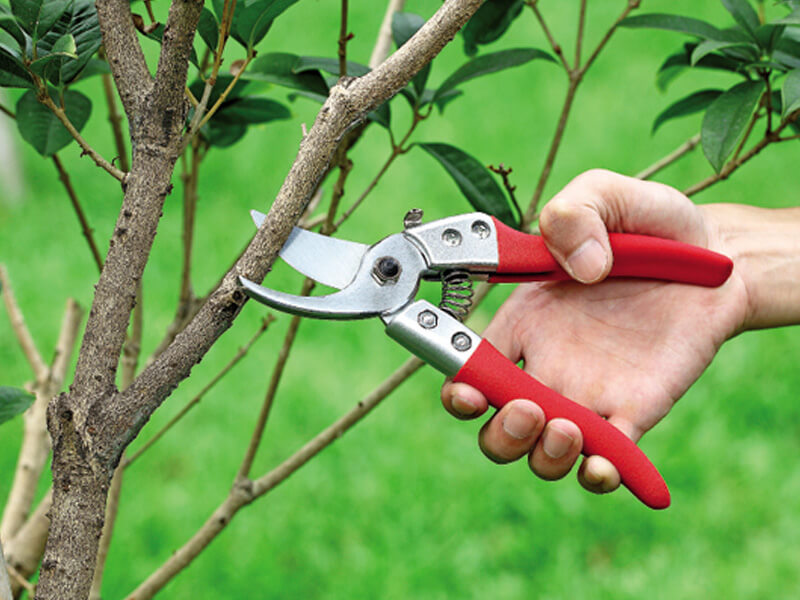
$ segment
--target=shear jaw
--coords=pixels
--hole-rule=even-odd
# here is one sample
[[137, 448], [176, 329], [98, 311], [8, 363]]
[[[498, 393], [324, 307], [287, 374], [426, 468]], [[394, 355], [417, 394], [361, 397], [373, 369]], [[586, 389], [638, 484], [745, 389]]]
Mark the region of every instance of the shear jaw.
[[364, 256], [359, 269], [351, 283], [338, 292], [322, 296], [297, 296], [266, 288], [243, 277], [239, 278], [246, 294], [256, 300], [279, 310], [302, 316], [338, 320], [349, 320], [381, 316], [385, 321], [412, 301], [418, 289], [421, 274], [426, 270], [425, 260], [419, 250], [401, 234], [393, 234], [368, 249]]

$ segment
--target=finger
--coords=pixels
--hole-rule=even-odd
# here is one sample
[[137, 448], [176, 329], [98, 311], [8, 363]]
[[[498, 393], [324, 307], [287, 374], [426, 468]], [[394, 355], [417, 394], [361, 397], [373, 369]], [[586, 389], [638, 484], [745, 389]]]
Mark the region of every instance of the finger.
[[[603, 494], [616, 490], [621, 485], [621, 478], [617, 469], [609, 460], [601, 456], [595, 455], [585, 458], [578, 470], [578, 480], [585, 489], [594, 493]], [[619, 429], [635, 442], [639, 440], [642, 434], [641, 429], [626, 419], [620, 417], [612, 416], [607, 420], [613, 425]]]
[[485, 413], [488, 408], [488, 402], [482, 393], [473, 387], [463, 383], [454, 383], [448, 378], [443, 386], [441, 390], [441, 400], [444, 407], [451, 415], [463, 420], [477, 417]]
[[545, 480], [553, 480], [560, 479], [570, 471], [580, 453], [583, 441], [580, 429], [571, 421], [560, 418], [555, 418], [548, 422], [539, 441], [529, 457], [529, 466], [536, 475]]
[[680, 192], [666, 185], [641, 180], [598, 169], [587, 172], [575, 178], [544, 207], [540, 220], [540, 229], [547, 245], [557, 260], [574, 278], [585, 283], [593, 283], [605, 277], [611, 269], [612, 260], [607, 231], [623, 231], [657, 236], [684, 241], [704, 246], [707, 242], [702, 215], [695, 205]]
[[479, 435], [479, 445], [486, 456], [495, 462], [502, 463], [510, 462], [518, 459], [531, 451], [542, 432], [545, 420], [545, 416], [541, 408], [536, 404], [528, 400], [518, 399], [507, 404], [491, 419], [482, 428]]

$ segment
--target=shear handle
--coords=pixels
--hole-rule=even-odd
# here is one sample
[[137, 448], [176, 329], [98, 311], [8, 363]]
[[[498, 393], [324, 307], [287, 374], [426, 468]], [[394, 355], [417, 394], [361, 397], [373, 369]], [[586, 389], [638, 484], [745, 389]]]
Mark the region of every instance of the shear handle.
[[622, 483], [643, 503], [652, 509], [664, 509], [670, 505], [670, 494], [666, 484], [656, 468], [638, 446], [619, 430], [597, 414], [557, 393], [523, 371], [497, 350], [486, 340], [482, 340], [475, 351], [454, 377], [453, 381], [466, 383], [478, 389], [485, 395], [492, 406], [498, 409], [514, 399], [526, 398], [536, 402], [543, 409], [547, 421], [556, 418], [564, 418], [576, 423], [583, 435], [583, 455], [599, 455], [608, 459], [619, 471]]
[[[711, 287], [720, 286], [727, 280], [733, 268], [733, 263], [728, 257], [703, 248], [672, 240], [657, 237], [622, 233], [610, 233], [609, 238], [613, 256], [613, 263], [609, 277], [620, 277], [652, 279]], [[493, 217], [497, 233], [499, 259], [496, 274], [489, 275], [490, 282], [552, 281], [571, 280], [570, 276], [556, 261], [540, 236], [522, 233], [505, 225]]]

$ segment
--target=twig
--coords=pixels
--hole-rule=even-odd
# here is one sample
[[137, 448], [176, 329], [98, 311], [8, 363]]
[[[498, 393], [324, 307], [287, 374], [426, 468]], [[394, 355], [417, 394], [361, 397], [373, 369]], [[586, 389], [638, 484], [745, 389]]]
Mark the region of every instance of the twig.
[[12, 328], [37, 380], [44, 380], [47, 375], [47, 368], [41, 357], [24, 319], [23, 314], [17, 303], [13, 292], [5, 265], [0, 264], [0, 286], [2, 295]]
[[0, 104], [0, 111], [8, 116], [13, 119], [16, 119], [16, 116], [14, 112], [6, 107], [4, 105]]
[[797, 134], [789, 136], [780, 138], [775, 141], [780, 142], [795, 140], [800, 139], [800, 134]]
[[203, 397], [244, 357], [255, 342], [268, 328], [276, 318], [270, 314], [262, 320], [260, 327], [248, 342], [240, 348], [232, 358], [177, 414], [135, 452], [125, 459], [122, 464], [126, 468], [138, 459], [143, 453], [149, 449], [160, 439], [195, 406], [200, 403]]
[[581, 64], [581, 57], [584, 34], [587, 4], [586, 0], [580, 0], [580, 5], [579, 9], [578, 22], [575, 47], [575, 57], [574, 62], [575, 68], [580, 68]]
[[515, 195], [515, 191], [518, 187], [511, 184], [509, 176], [513, 170], [511, 167], [507, 168], [501, 162], [497, 167], [490, 165], [486, 166], [489, 170], [501, 176], [502, 181], [517, 215], [519, 222], [521, 222], [523, 215]]
[[638, 173], [634, 177], [644, 180], [649, 179], [656, 174], [682, 157], [690, 152], [700, 144], [700, 134], [696, 134], [690, 138], [675, 150]]
[[320, 452], [343, 435], [424, 364], [418, 358], [410, 358], [377, 388], [343, 416], [321, 432], [282, 463], [255, 481], [238, 480], [227, 497], [195, 534], [160, 567], [155, 571], [133, 592], [128, 596], [127, 600], [149, 600], [182, 570], [188, 566], [229, 523], [239, 510], [276, 487]]
[[199, 169], [202, 156], [197, 138], [191, 143], [191, 157], [190, 161], [186, 159], [186, 150], [182, 154], [182, 173], [181, 178], [184, 184], [183, 203], [183, 217], [182, 240], [183, 259], [180, 288], [178, 313], [183, 315], [194, 298], [191, 283], [192, 253], [196, 210]]
[[543, 16], [538, 7], [538, 0], [528, 0], [526, 3], [531, 9], [535, 16], [553, 51], [559, 59], [566, 72], [570, 73], [572, 70], [565, 57], [561, 45], [557, 43], [545, 21]]
[[341, 6], [340, 31], [338, 43], [339, 76], [343, 77], [347, 76], [347, 57], [346, 50], [347, 42], [353, 38], [353, 34], [347, 32], [348, 10], [348, 0], [341, 0]]
[[385, 14], [376, 37], [376, 41], [368, 64], [371, 69], [375, 68], [386, 59], [390, 52], [392, 41], [392, 33], [391, 28], [392, 18], [395, 12], [402, 11], [405, 5], [405, 0], [389, 0], [387, 6]]
[[627, 4], [625, 8], [610, 28], [604, 35], [587, 61], [580, 69], [582, 76], [589, 69], [611, 38], [621, 23], [629, 14], [632, 11], [639, 7], [641, 0], [628, 0]]
[[[130, 168], [125, 140], [121, 124], [122, 117], [117, 108], [115, 96], [115, 92], [111, 75], [104, 72], [101, 76], [103, 87], [104, 95], [108, 109], [108, 119], [111, 126], [120, 167], [123, 172], [128, 172]], [[101, 45], [101, 50], [99, 55], [101, 59], [106, 60], [105, 53]]]
[[80, 224], [83, 235], [86, 239], [95, 264], [99, 272], [102, 271], [103, 261], [93, 236], [93, 229], [89, 226], [87, 218], [71, 182], [70, 177], [57, 154], [53, 154], [52, 159], [59, 175], [59, 179], [62, 183], [66, 191]]
[[51, 110], [76, 141], [82, 149], [82, 154], [89, 155], [96, 164], [122, 183], [125, 179], [126, 173], [115, 167], [90, 146], [73, 125], [69, 119], [64, 109], [54, 103], [50, 95], [46, 92], [39, 95], [40, 101]]

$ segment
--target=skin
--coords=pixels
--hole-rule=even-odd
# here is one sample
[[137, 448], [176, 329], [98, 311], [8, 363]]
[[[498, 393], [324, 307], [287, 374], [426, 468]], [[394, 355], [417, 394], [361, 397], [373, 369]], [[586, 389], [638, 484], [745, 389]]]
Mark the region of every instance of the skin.
[[[769, 210], [737, 205], [697, 206], [677, 190], [658, 183], [646, 182], [598, 169], [578, 176], [545, 206], [540, 217], [540, 230], [550, 251], [576, 282], [520, 284], [496, 314], [483, 335], [515, 363], [523, 359], [525, 370], [553, 389], [600, 414], [636, 442], [662, 419], [711, 362], [723, 342], [747, 329], [800, 323], [800, 241], [800, 209]], [[526, 456], [532, 472], [546, 480], [560, 479], [571, 470], [583, 447], [579, 427], [564, 418], [547, 421], [534, 399], [517, 399], [505, 406], [486, 422], [479, 434], [480, 449], [494, 462], [507, 463]], [[659, 236], [708, 248], [734, 259], [734, 271], [728, 281], [718, 289], [647, 281], [603, 280], [613, 265], [607, 232], [625, 232]], [[447, 381], [440, 392], [444, 408], [459, 419], [478, 418], [489, 408], [483, 394], [466, 384]], [[578, 471], [578, 481], [595, 494], [613, 491], [621, 484], [618, 472], [610, 462], [597, 455], [585, 458]]]

